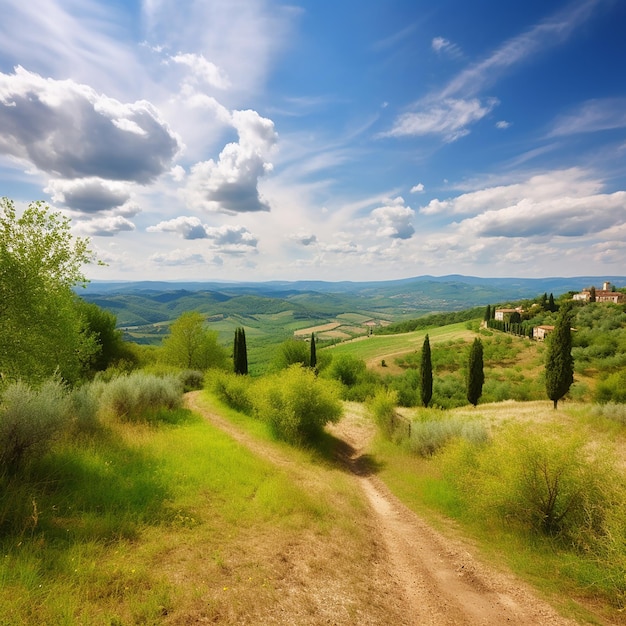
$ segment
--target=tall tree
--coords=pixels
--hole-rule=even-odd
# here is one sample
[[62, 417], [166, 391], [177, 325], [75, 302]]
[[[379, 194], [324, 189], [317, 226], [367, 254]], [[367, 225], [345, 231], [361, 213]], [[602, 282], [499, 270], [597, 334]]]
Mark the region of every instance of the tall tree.
[[472, 405], [476, 406], [481, 395], [484, 382], [483, 345], [480, 338], [475, 338], [470, 350], [468, 368], [467, 395], [467, 399]]
[[433, 390], [433, 380], [431, 354], [429, 335], [426, 334], [423, 344], [421, 356], [420, 382], [421, 400], [424, 407], [428, 406], [432, 398]]
[[548, 346], [545, 369], [546, 393], [553, 402], [554, 409], [556, 409], [558, 402], [569, 390], [573, 382], [574, 362], [571, 351], [572, 347], [571, 331], [572, 311], [569, 307], [563, 307], [557, 319], [554, 330], [548, 337]]
[[93, 259], [88, 240], [74, 237], [70, 231], [70, 220], [59, 213], [51, 212], [48, 206], [41, 202], [31, 203], [19, 217], [13, 202], [3, 197], [0, 201], [0, 371], [6, 379], [40, 382], [58, 372], [69, 382], [78, 381], [83, 374], [84, 366], [96, 349], [95, 342], [84, 331], [84, 326], [75, 303], [74, 286], [86, 284], [81, 268]]
[[189, 311], [184, 313], [176, 320], [172, 324], [170, 328], [170, 335], [164, 340], [162, 348], [163, 360], [167, 363], [181, 368], [203, 370], [211, 368], [224, 368], [227, 363], [227, 354], [223, 347], [218, 344], [216, 332], [207, 330], [204, 325], [205, 319], [203, 315], [196, 311]]
[[245, 333], [245, 329], [242, 327], [238, 327], [235, 332], [233, 356], [234, 364], [234, 373], [241, 375], [248, 375], [248, 367], [247, 350]]
[[547, 293], [543, 292], [545, 293], [541, 296], [539, 304], [542, 310], [544, 311], [548, 310], [548, 298]]
[[590, 290], [589, 291], [589, 302], [592, 303], [596, 302], [596, 290], [595, 286], [591, 286]]
[[488, 304], [486, 307], [484, 315], [484, 321], [487, 322], [491, 319], [491, 306]]
[[310, 344], [310, 367], [315, 370], [317, 363], [316, 349], [315, 338], [314, 333], [311, 333]]
[[555, 305], [554, 297], [552, 293], [550, 293], [548, 303], [548, 310], [551, 312], [556, 312], [557, 310], [556, 303]]

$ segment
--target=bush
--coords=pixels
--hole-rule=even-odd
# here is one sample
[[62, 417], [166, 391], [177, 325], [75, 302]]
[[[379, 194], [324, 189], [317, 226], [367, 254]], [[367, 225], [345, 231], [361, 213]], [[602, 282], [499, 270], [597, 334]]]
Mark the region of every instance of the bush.
[[489, 441], [489, 435], [485, 426], [480, 422], [457, 418], [433, 418], [411, 422], [409, 444], [411, 451], [423, 457], [432, 456], [438, 452], [454, 439], [463, 439], [475, 446]]
[[105, 384], [101, 382], [92, 382], [84, 384], [73, 390], [70, 396], [75, 429], [79, 432], [90, 433], [95, 431], [99, 423], [98, 417], [100, 402], [101, 389]]
[[343, 354], [333, 359], [328, 369], [330, 377], [340, 381], [343, 385], [352, 386], [356, 384], [359, 379], [366, 371], [366, 365], [363, 360], [349, 354]]
[[601, 403], [613, 402], [626, 403], [626, 370], [612, 373], [597, 384], [595, 395], [595, 401]]
[[384, 436], [390, 440], [393, 436], [397, 422], [396, 409], [398, 401], [397, 392], [388, 390], [380, 389], [372, 399], [368, 403], [368, 408], [376, 423]]
[[320, 381], [312, 371], [297, 364], [280, 373], [256, 381], [254, 399], [255, 409], [259, 417], [268, 423], [276, 437], [295, 444], [303, 444], [311, 441], [318, 437], [326, 423], [338, 421], [342, 414], [342, 407], [336, 387], [327, 381]]
[[473, 509], [481, 520], [498, 519], [531, 532], [545, 534], [556, 537], [568, 546], [586, 551], [605, 541], [612, 511], [623, 498], [624, 491], [622, 482], [610, 462], [610, 458], [601, 450], [588, 451], [584, 446], [584, 441], [561, 430], [556, 431], [545, 428], [530, 432], [527, 425], [514, 425], [479, 453], [457, 455], [449, 475], [453, 481], [460, 485], [468, 507]]
[[602, 405], [594, 405], [591, 411], [593, 415], [600, 416], [626, 426], [626, 404], [620, 403], [609, 402]]
[[104, 388], [101, 396], [102, 410], [111, 414], [115, 417], [129, 421], [137, 421], [148, 418], [150, 414], [164, 408], [172, 410], [180, 407], [182, 402], [182, 387], [178, 378], [174, 376], [159, 377], [138, 372], [111, 380]]
[[204, 375], [202, 371], [196, 370], [184, 370], [178, 375], [183, 388], [183, 392], [187, 392], [202, 389], [204, 384]]
[[21, 382], [14, 383], [7, 386], [3, 394], [0, 406], [0, 468], [14, 472], [31, 455], [44, 452], [56, 437], [61, 434], [70, 417], [70, 400], [63, 385], [58, 380], [50, 380], [43, 383], [39, 389], [34, 389]]
[[212, 377], [211, 386], [215, 394], [230, 407], [245, 414], [252, 415], [254, 407], [251, 391], [251, 383], [249, 377], [238, 375], [233, 373], [219, 372]]

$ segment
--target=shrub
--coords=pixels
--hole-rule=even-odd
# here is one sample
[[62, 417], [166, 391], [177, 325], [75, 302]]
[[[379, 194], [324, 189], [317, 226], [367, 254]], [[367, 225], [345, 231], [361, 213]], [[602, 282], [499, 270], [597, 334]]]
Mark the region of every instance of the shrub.
[[105, 384], [98, 381], [84, 384], [73, 390], [70, 397], [71, 401], [72, 413], [74, 420], [74, 425], [77, 431], [87, 433], [94, 432], [99, 424], [98, 417], [100, 403], [99, 398], [101, 394], [100, 388]]
[[275, 436], [291, 443], [302, 444], [312, 441], [320, 434], [326, 423], [338, 421], [342, 414], [342, 407], [336, 387], [327, 381], [320, 381], [312, 371], [295, 364], [282, 372], [255, 382], [254, 404], [258, 416], [269, 424]]
[[366, 365], [363, 360], [349, 354], [345, 354], [333, 359], [329, 367], [329, 375], [343, 384], [347, 386], [352, 386], [356, 384], [360, 377], [366, 371]]
[[51, 443], [62, 431], [70, 416], [70, 400], [63, 385], [57, 380], [48, 380], [38, 389], [34, 389], [21, 382], [8, 385], [4, 391], [0, 407], [0, 468], [15, 471], [31, 455], [47, 450]]
[[605, 540], [612, 511], [624, 493], [622, 483], [604, 450], [589, 451], [584, 446], [584, 441], [561, 430], [556, 431], [545, 428], [530, 432], [527, 425], [513, 425], [478, 454], [456, 456], [465, 459], [465, 464], [457, 464], [449, 474], [462, 488], [468, 507], [473, 508], [481, 519], [487, 520], [496, 518], [531, 532], [546, 534], [560, 539], [567, 545], [585, 551]]
[[600, 416], [626, 426], [626, 404], [621, 403], [607, 402], [606, 404], [593, 406], [591, 411], [593, 415]]
[[595, 396], [596, 402], [603, 403], [611, 402], [626, 403], [626, 370], [622, 370], [611, 374], [597, 384]]
[[212, 377], [211, 385], [214, 392], [222, 401], [232, 408], [246, 414], [251, 415], [254, 407], [251, 392], [251, 383], [248, 377], [237, 375], [233, 373], [219, 372]]
[[413, 421], [410, 428], [409, 447], [415, 453], [423, 457], [432, 456], [442, 449], [454, 439], [463, 439], [474, 445], [486, 443], [489, 438], [488, 431], [482, 423], [475, 421], [469, 421], [458, 418], [442, 418], [419, 421]]
[[397, 392], [383, 389], [380, 389], [368, 403], [368, 408], [380, 430], [386, 438], [391, 439], [394, 433], [397, 419], [395, 407], [396, 408], [398, 401]]
[[154, 412], [162, 408], [171, 409], [178, 409], [182, 402], [182, 385], [176, 376], [159, 377], [138, 372], [129, 375], [116, 378], [107, 384], [102, 393], [101, 400], [103, 410], [118, 418], [129, 421], [138, 421], [146, 418], [150, 412]]
[[183, 388], [183, 392], [187, 392], [202, 389], [204, 384], [204, 375], [202, 371], [196, 370], [184, 370], [178, 375]]

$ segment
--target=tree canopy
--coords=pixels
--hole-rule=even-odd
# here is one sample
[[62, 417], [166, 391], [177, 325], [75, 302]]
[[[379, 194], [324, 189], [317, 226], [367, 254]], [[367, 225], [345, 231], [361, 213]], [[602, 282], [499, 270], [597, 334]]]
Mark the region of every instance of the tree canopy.
[[481, 395], [484, 382], [483, 344], [479, 338], [475, 338], [470, 350], [468, 368], [467, 399], [472, 405], [476, 406]]
[[572, 339], [571, 334], [572, 312], [570, 307], [563, 307], [558, 317], [553, 331], [548, 337], [548, 346], [545, 369], [546, 393], [552, 401], [556, 410], [558, 402], [569, 390], [573, 382], [574, 362], [572, 355]]
[[98, 349], [94, 341], [85, 330], [80, 313], [75, 305], [75, 295], [72, 288], [86, 282], [81, 267], [93, 260], [87, 239], [73, 236], [70, 231], [70, 220], [59, 213], [52, 212], [44, 202], [32, 202], [19, 217], [12, 200], [3, 197], [0, 201], [0, 373], [4, 379], [40, 382], [57, 372], [68, 382], [74, 382], [80, 377], [84, 365]]
[[427, 333], [424, 339], [421, 357], [420, 380], [421, 400], [424, 407], [428, 406], [432, 398], [433, 390], [433, 379], [431, 353], [429, 338]]

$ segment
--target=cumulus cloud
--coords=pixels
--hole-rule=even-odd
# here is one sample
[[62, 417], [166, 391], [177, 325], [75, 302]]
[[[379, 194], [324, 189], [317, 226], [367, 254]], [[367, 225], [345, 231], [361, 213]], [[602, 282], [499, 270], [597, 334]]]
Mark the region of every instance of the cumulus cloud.
[[69, 179], [92, 177], [148, 183], [169, 169], [172, 160], [180, 148], [179, 140], [160, 117], [158, 111], [148, 102], [123, 103], [99, 94], [89, 87], [70, 80], [47, 79], [17, 66], [13, 74], [0, 73], [0, 153], [26, 161], [56, 178]]
[[223, 225], [219, 227], [213, 227], [202, 223], [199, 218], [191, 216], [180, 216], [171, 220], [162, 222], [156, 225], [147, 228], [147, 232], [173, 232], [181, 235], [183, 239], [190, 240], [204, 239], [209, 241], [212, 246], [220, 249], [223, 253], [232, 254], [239, 254], [254, 251], [259, 241], [246, 227], [235, 225]]
[[262, 117], [254, 110], [233, 111], [232, 124], [239, 134], [239, 141], [227, 144], [221, 152], [217, 161], [211, 160], [198, 163], [192, 167], [188, 178], [187, 201], [190, 206], [213, 212], [232, 214], [245, 212], [270, 211], [269, 205], [260, 195], [257, 186], [260, 178], [273, 169], [268, 159], [273, 148], [277, 141], [277, 135], [272, 121]]
[[82, 213], [92, 214], [109, 210], [122, 206], [130, 200], [131, 193], [127, 184], [119, 182], [108, 181], [95, 177], [73, 180], [55, 179], [50, 180], [44, 191], [52, 196], [54, 202], [63, 204], [69, 208]]
[[213, 63], [205, 58], [203, 54], [197, 54], [187, 53], [185, 54], [179, 53], [176, 55], [168, 57], [172, 62], [186, 66], [192, 71], [193, 82], [201, 82], [220, 89], [225, 89], [230, 88], [231, 84], [226, 73]]
[[124, 231], [135, 231], [135, 225], [130, 221], [121, 215], [107, 217], [97, 218], [89, 221], [80, 223], [79, 229], [86, 234], [91, 236], [110, 237]]
[[403, 197], [398, 197], [375, 209], [371, 213], [371, 218], [378, 228], [377, 235], [381, 237], [388, 237], [394, 239], [410, 239], [415, 232], [412, 222], [416, 212], [408, 206], [405, 206]]
[[399, 117], [392, 128], [384, 135], [393, 137], [410, 136], [419, 136], [431, 134], [443, 135], [445, 141], [452, 142], [466, 135], [470, 132], [468, 127], [484, 118], [497, 105], [498, 101], [492, 98], [482, 102], [476, 98], [467, 100], [461, 99], [448, 98], [431, 104], [423, 104], [420, 111], [407, 112]]
[[604, 183], [578, 167], [529, 177], [524, 182], [485, 188], [444, 200], [433, 200], [419, 211], [426, 214], [469, 215], [457, 225], [464, 236], [516, 238], [582, 237], [626, 224], [626, 191], [604, 193]]
[[566, 170], [560, 170], [532, 176], [520, 183], [488, 187], [443, 200], [434, 199], [426, 206], [419, 209], [420, 213], [428, 215], [441, 214], [472, 214], [479, 213], [489, 210], [497, 210], [511, 206], [515, 206], [524, 201], [529, 201], [539, 205], [563, 197], [588, 197], [598, 193], [603, 187], [603, 182], [592, 177], [588, 173], [580, 168], [571, 168]]
[[419, 183], [417, 184], [411, 188], [410, 193], [420, 193], [424, 191], [424, 185], [421, 183]]

